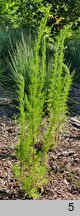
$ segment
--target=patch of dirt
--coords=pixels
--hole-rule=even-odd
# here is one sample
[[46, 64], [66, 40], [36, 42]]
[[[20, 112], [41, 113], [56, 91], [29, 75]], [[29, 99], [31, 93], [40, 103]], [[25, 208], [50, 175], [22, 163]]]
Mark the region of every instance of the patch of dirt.
[[[61, 200], [79, 200], [80, 198], [80, 122], [79, 109], [77, 114], [77, 112], [76, 111], [75, 116], [70, 116], [68, 119], [68, 123], [65, 123], [64, 128], [63, 128], [59, 142], [57, 146], [49, 151], [48, 176], [49, 174], [49, 183], [45, 186], [44, 191], [40, 199], [56, 200], [60, 199]], [[18, 141], [19, 130], [19, 126], [17, 120], [15, 119], [10, 118], [17, 113], [17, 111], [13, 102], [11, 95], [11, 93], [7, 92], [7, 95], [4, 97], [4, 89], [0, 90], [3, 92], [0, 106], [0, 199], [3, 200], [14, 200], [19, 199], [23, 200], [28, 198], [24, 193], [21, 188], [21, 187], [15, 179], [12, 173], [12, 166], [17, 160], [15, 156], [15, 148]], [[9, 115], [11, 109], [10, 104], [14, 107], [12, 111], [11, 115]], [[6, 108], [7, 104], [9, 105], [8, 110], [7, 112]], [[7, 98], [6, 104], [4, 98], [6, 99]], [[5, 109], [6, 111], [6, 116], [5, 113]], [[78, 98], [79, 102], [80, 98]]]
[[18, 114], [18, 110], [15, 105], [16, 101], [16, 96], [15, 92], [14, 92], [9, 88], [8, 88], [4, 90], [4, 88], [0, 86], [0, 117], [4, 118], [4, 119], [8, 118], [12, 118], [16, 115]]
[[61, 137], [58, 145], [54, 150], [49, 152], [49, 175], [50, 183], [47, 185], [45, 194], [44, 198], [49, 199], [80, 199], [80, 129], [78, 129], [70, 124], [68, 124], [68, 128], [65, 130], [69, 133], [67, 135], [63, 134]]

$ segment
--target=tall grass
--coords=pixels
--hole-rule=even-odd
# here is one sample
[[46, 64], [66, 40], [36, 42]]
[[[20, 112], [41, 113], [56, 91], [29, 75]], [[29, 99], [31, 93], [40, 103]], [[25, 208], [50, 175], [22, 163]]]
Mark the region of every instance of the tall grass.
[[[53, 64], [53, 70], [51, 65], [50, 71], [46, 71], [46, 38], [45, 31], [47, 19], [49, 15], [49, 9], [47, 9], [45, 16], [42, 20], [41, 24], [39, 28], [38, 37], [37, 37], [33, 48], [27, 44], [22, 34], [22, 42], [16, 44], [16, 51], [10, 55], [11, 60], [10, 65], [12, 73], [14, 78], [17, 83], [17, 90], [19, 106], [20, 115], [19, 119], [20, 127], [20, 132], [19, 143], [17, 147], [17, 156], [19, 160], [19, 165], [14, 165], [13, 170], [15, 175], [22, 184], [23, 189], [27, 193], [29, 197], [35, 199], [39, 198], [41, 193], [43, 192], [44, 184], [46, 184], [48, 180], [47, 177], [47, 173], [48, 151], [51, 146], [55, 144], [55, 138], [59, 135], [60, 131], [67, 109], [67, 99], [70, 86], [71, 82], [71, 76], [68, 68], [63, 62], [64, 55], [63, 50], [64, 52], [64, 41], [69, 31], [69, 25], [62, 31], [61, 31], [60, 35], [57, 39], [55, 52]], [[46, 80], [47, 82], [47, 89], [46, 86]], [[46, 101], [46, 107], [44, 107]], [[47, 117], [46, 114], [46, 109], [47, 111]], [[46, 118], [46, 121], [43, 119]]]
[[69, 64], [70, 66], [71, 73], [73, 73], [73, 80], [76, 82], [80, 83], [80, 28], [79, 26], [78, 30], [76, 30], [74, 34], [74, 32], [72, 32], [72, 37], [71, 35], [70, 39], [67, 40], [66, 45], [65, 56], [65, 60], [66, 64]]
[[[15, 90], [16, 84], [14, 81], [13, 77], [11, 77], [10, 69], [8, 64], [10, 59], [10, 57], [9, 53], [13, 51], [11, 50], [14, 49], [15, 51], [16, 47], [16, 43], [18, 43], [21, 39], [21, 35], [22, 29], [19, 28], [11, 31], [10, 30], [8, 31], [9, 30], [5, 31], [0, 31], [0, 72], [1, 70], [0, 75], [1, 79], [0, 79], [2, 84], [3, 84], [9, 87], [9, 86]], [[29, 34], [30, 36], [30, 33], [28, 33], [28, 29], [25, 29], [25, 32], [23, 28], [24, 38], [29, 36], [27, 35]], [[29, 43], [29, 47], [30, 49], [30, 45]]]

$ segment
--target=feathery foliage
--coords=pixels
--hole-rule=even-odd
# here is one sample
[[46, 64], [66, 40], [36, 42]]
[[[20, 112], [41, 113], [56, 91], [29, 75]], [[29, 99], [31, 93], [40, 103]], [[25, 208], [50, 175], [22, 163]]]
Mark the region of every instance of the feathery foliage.
[[[70, 27], [71, 26], [66, 26], [64, 30], [61, 31], [59, 36], [57, 39], [57, 41], [55, 51], [53, 66], [53, 70], [51, 72], [51, 77], [49, 81], [50, 83], [48, 93], [48, 100], [47, 98], [48, 104], [49, 122], [49, 126], [47, 135], [47, 139], [46, 139], [48, 143], [52, 143], [51, 138], [52, 136], [53, 142], [59, 134], [62, 124], [64, 121], [65, 116], [67, 109], [67, 102], [69, 90], [71, 82], [71, 76], [68, 67], [63, 63], [64, 59], [64, 42], [66, 37], [67, 37]], [[53, 138], [53, 133], [54, 135], [54, 140]], [[49, 144], [48, 147], [49, 149]], [[49, 138], [49, 142], [48, 140]]]
[[[29, 196], [34, 198], [39, 198], [40, 194], [38, 190], [40, 188], [41, 191], [43, 191], [43, 185], [47, 182], [46, 173], [46, 169], [44, 165], [43, 155], [43, 151], [37, 152], [40, 150], [36, 148], [38, 142], [41, 146], [42, 145], [39, 140], [40, 138], [40, 132], [41, 124], [43, 117], [44, 113], [43, 110], [45, 94], [43, 90], [45, 78], [46, 60], [46, 39], [44, 33], [48, 15], [49, 15], [49, 9], [47, 9], [46, 14], [42, 21], [41, 25], [39, 29], [39, 33], [37, 38], [35, 42], [35, 46], [33, 51], [32, 52], [32, 56], [29, 56], [29, 60], [28, 57], [28, 50], [24, 49], [25, 47], [25, 42], [21, 42], [23, 43], [18, 46], [17, 47], [17, 54], [16, 56], [15, 52], [13, 57], [11, 56], [12, 61], [11, 66], [14, 76], [17, 80], [18, 88], [18, 96], [20, 115], [20, 126], [21, 130], [20, 141], [19, 145], [17, 148], [17, 154], [20, 161], [20, 167], [18, 167], [14, 166], [13, 171], [14, 169], [15, 174], [18, 173], [23, 185], [23, 187]], [[27, 87], [26, 78], [28, 75], [28, 89], [26, 94], [25, 92], [25, 87]], [[40, 56], [39, 52], [40, 50], [40, 46], [41, 42], [42, 42], [43, 49], [42, 47], [41, 59]], [[42, 38], [43, 34], [44, 36], [42, 40]], [[19, 49], [20, 47], [21, 45], [21, 49]], [[25, 124], [26, 121], [26, 126]]]
[[[46, 36], [45, 32], [47, 19], [49, 15], [49, 9], [47, 9], [45, 16], [42, 20], [41, 24], [39, 28], [38, 36], [35, 42], [33, 49], [31, 49], [31, 55], [22, 35], [22, 43], [18, 44], [16, 50], [11, 57], [11, 62], [10, 64], [13, 75], [17, 82], [18, 92], [18, 98], [20, 115], [19, 119], [20, 125], [20, 135], [19, 139], [20, 141], [17, 147], [17, 156], [20, 162], [19, 165], [14, 165], [13, 170], [14, 173], [21, 183], [23, 188], [30, 198], [36, 199], [40, 197], [40, 195], [43, 191], [43, 186], [48, 182], [47, 173], [48, 151], [53, 144], [55, 144], [55, 140], [60, 131], [61, 126], [64, 119], [67, 108], [67, 99], [70, 86], [71, 82], [71, 76], [67, 67], [63, 62], [64, 54], [63, 55], [64, 47], [64, 41], [69, 31], [70, 27], [68, 26], [62, 31], [61, 31], [60, 35], [57, 39], [56, 47], [55, 52], [53, 64], [53, 70], [46, 72]], [[48, 113], [44, 124], [44, 117], [47, 109]], [[46, 81], [48, 78], [47, 93], [46, 95]], [[45, 100], [47, 106], [44, 112], [44, 106]], [[49, 78], [48, 73], [50, 73]]]

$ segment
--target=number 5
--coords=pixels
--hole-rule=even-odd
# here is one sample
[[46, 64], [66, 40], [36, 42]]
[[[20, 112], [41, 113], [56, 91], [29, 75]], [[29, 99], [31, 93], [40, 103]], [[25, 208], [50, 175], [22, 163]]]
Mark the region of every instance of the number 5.
[[68, 209], [69, 211], [73, 211], [74, 209], [74, 203], [69, 203], [69, 208]]

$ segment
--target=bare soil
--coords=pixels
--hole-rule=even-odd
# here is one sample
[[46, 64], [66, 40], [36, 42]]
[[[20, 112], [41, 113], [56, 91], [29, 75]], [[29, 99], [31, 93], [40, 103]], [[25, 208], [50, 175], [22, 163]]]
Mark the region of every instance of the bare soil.
[[[44, 190], [44, 193], [42, 194], [41, 199], [56, 200], [60, 199], [61, 200], [79, 200], [80, 198], [80, 103], [79, 105], [80, 99], [80, 85], [78, 84], [74, 84], [71, 89], [69, 100], [69, 106], [70, 110], [68, 119], [67, 123], [64, 124], [64, 127], [61, 133], [60, 139], [57, 146], [49, 151], [49, 160], [48, 167], [49, 183], [45, 186]], [[1, 86], [0, 91], [0, 199], [3, 200], [14, 200], [19, 199], [23, 200], [25, 199], [29, 199], [22, 190], [21, 187], [14, 177], [12, 173], [12, 166], [17, 160], [15, 154], [15, 150], [16, 144], [18, 141], [19, 127], [16, 116], [18, 113], [18, 111], [15, 106], [15, 97], [14, 93], [12, 93], [10, 89], [8, 89], [4, 90]]]

